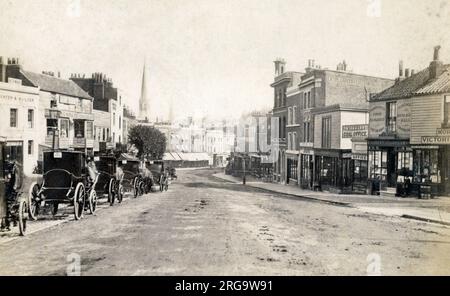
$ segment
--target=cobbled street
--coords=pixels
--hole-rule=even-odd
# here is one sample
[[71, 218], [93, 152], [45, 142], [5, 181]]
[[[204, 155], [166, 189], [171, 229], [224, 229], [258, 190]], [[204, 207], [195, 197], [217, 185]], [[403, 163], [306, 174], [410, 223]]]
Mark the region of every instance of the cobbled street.
[[70, 209], [56, 221], [49, 215], [36, 222], [29, 222], [30, 233], [22, 238], [13, 233], [0, 233], [0, 270], [3, 275], [64, 275], [74, 255], [81, 259], [81, 275], [367, 275], [375, 258], [379, 263], [381, 275], [395, 275], [418, 274], [435, 275], [450, 274], [450, 231], [448, 227], [405, 219], [364, 213], [358, 209], [298, 199], [287, 195], [273, 194], [238, 184], [229, 183], [212, 177], [213, 169], [179, 171], [179, 178], [171, 184], [167, 192], [149, 194], [134, 199], [126, 198], [122, 204], [109, 207], [105, 200], [95, 216], [87, 214], [81, 221], [68, 221], [73, 219]]

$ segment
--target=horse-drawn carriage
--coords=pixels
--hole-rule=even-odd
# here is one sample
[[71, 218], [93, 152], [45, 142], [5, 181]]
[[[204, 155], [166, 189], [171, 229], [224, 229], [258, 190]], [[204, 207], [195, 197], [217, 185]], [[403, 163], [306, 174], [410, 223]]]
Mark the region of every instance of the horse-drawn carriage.
[[98, 175], [93, 175], [88, 172], [89, 168], [85, 154], [77, 151], [48, 151], [43, 153], [43, 180], [42, 184], [35, 183], [31, 184], [30, 193], [31, 204], [30, 209], [30, 217], [36, 219], [39, 213], [41, 204], [44, 203], [51, 206], [53, 215], [57, 214], [59, 204], [63, 203], [67, 203], [73, 206], [74, 217], [77, 221], [82, 217], [84, 209], [89, 210], [92, 214], [95, 212], [97, 204], [97, 194], [95, 189]]
[[147, 161], [146, 164], [147, 168], [151, 171], [153, 178], [153, 182], [158, 185], [161, 192], [165, 190], [166, 191], [168, 190], [169, 180], [169, 175], [168, 171], [165, 167], [164, 161], [160, 160], [154, 160], [152, 161]]
[[136, 197], [143, 194], [143, 181], [141, 176], [140, 167], [140, 160], [127, 154], [122, 153], [118, 159], [118, 164], [117, 169], [120, 170], [123, 175], [122, 181], [123, 189], [127, 191], [132, 193], [133, 197], [137, 198]]
[[112, 207], [116, 199], [121, 204], [123, 197], [123, 191], [122, 180], [123, 174], [118, 176], [117, 171], [117, 158], [113, 155], [101, 155], [99, 156], [95, 156], [94, 159], [97, 171], [99, 175], [98, 178], [95, 189], [98, 196], [107, 195], [109, 203]]
[[10, 161], [6, 159], [5, 150], [5, 143], [0, 141], [0, 220], [1, 224], [0, 228], [3, 230], [10, 230], [11, 225], [20, 227], [19, 228], [20, 235], [25, 235], [26, 229], [26, 224], [28, 217], [28, 199], [23, 196], [21, 190], [22, 189], [23, 173], [20, 167], [20, 164], [14, 161]]

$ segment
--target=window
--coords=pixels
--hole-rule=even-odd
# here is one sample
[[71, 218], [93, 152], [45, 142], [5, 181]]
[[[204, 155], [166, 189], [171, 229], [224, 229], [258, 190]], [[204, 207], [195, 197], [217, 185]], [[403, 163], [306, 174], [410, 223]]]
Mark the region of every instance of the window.
[[28, 118], [27, 122], [28, 124], [28, 128], [33, 128], [34, 126], [33, 121], [34, 123], [34, 111], [33, 109], [29, 109], [28, 112]]
[[367, 172], [368, 174], [367, 167], [367, 161], [361, 160], [354, 160], [353, 175], [353, 180], [354, 182], [363, 183], [367, 181]]
[[75, 137], [78, 138], [84, 138], [85, 136], [85, 132], [84, 128], [85, 128], [84, 120], [74, 120], [74, 127]]
[[370, 178], [375, 179], [379, 177], [381, 181], [386, 181], [387, 179], [387, 151], [369, 151], [369, 176]]
[[329, 116], [327, 117], [323, 117], [322, 120], [322, 148], [331, 148], [331, 117]]
[[29, 140], [28, 143], [28, 155], [32, 155], [33, 154], [34, 146], [33, 140]]
[[310, 122], [309, 121], [305, 121], [303, 124], [303, 142], [311, 142], [310, 124]]
[[293, 106], [292, 113], [292, 124], [296, 124], [296, 111], [297, 107], [295, 106]]
[[290, 179], [297, 180], [298, 178], [298, 161], [299, 160], [295, 159], [288, 158], [287, 161], [288, 161], [288, 165], [289, 177]]
[[447, 94], [444, 98], [444, 117], [443, 126], [445, 127], [449, 127], [450, 125], [450, 96], [448, 95]]
[[58, 120], [56, 119], [47, 119], [47, 134], [48, 136], [52, 136], [57, 129], [58, 127]]
[[291, 147], [292, 145], [291, 149], [294, 150], [298, 149], [297, 148], [297, 143], [296, 145], [297, 139], [297, 134], [295, 131], [292, 135], [292, 143]]
[[288, 133], [288, 150], [291, 150], [292, 138], [291, 140], [292, 134], [290, 133]]
[[408, 172], [413, 170], [413, 156], [412, 152], [398, 152], [397, 157], [397, 169], [402, 171], [404, 172], [398, 172], [401, 174], [408, 173]]
[[414, 162], [413, 166], [414, 168], [414, 181], [419, 183], [424, 182], [441, 183], [441, 178], [439, 174], [439, 170], [438, 165], [439, 161], [438, 150], [436, 149], [419, 149], [414, 151]]
[[60, 119], [60, 137], [65, 138], [69, 137], [69, 120], [67, 119]]
[[311, 108], [311, 93], [310, 90], [307, 94], [307, 108]]
[[113, 120], [113, 126], [115, 126], [115, 114], [114, 112], [112, 116]]
[[396, 132], [396, 128], [397, 110], [397, 106], [396, 102], [388, 102], [390, 103], [387, 103], [386, 113], [387, 111], [386, 121], [387, 131], [388, 133], [392, 133]]
[[86, 138], [91, 139], [93, 138], [93, 121], [86, 121]]
[[278, 107], [283, 106], [283, 101], [281, 89], [278, 91], [278, 106], [280, 106]]
[[119, 116], [119, 129], [121, 129], [121, 123], [122, 121], [121, 116]]
[[10, 110], [10, 127], [17, 127], [18, 123], [17, 113], [17, 109], [13, 109], [15, 108], [11, 109]]
[[292, 109], [290, 106], [288, 109], [288, 123], [289, 125], [292, 124]]

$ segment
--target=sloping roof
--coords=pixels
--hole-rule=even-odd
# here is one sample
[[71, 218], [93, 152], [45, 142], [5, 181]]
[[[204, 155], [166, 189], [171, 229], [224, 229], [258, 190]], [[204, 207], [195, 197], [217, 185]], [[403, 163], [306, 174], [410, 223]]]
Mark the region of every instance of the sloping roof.
[[376, 101], [392, 99], [412, 97], [415, 94], [427, 94], [444, 92], [450, 90], [450, 79], [449, 74], [450, 68], [450, 64], [442, 66], [444, 67], [443, 72], [438, 78], [430, 80], [430, 71], [429, 67], [403, 80], [396, 83], [392, 86], [377, 94], [371, 97], [371, 101]]
[[448, 66], [446, 71], [441, 74], [438, 78], [432, 81], [423, 87], [419, 89], [414, 93], [419, 94], [428, 94], [439, 93], [450, 92], [450, 65], [446, 65]]
[[92, 99], [92, 97], [71, 80], [67, 80], [55, 77], [48, 75], [35, 73], [27, 71], [20, 71], [33, 85], [41, 88], [41, 90], [46, 91], [67, 95], [81, 98]]

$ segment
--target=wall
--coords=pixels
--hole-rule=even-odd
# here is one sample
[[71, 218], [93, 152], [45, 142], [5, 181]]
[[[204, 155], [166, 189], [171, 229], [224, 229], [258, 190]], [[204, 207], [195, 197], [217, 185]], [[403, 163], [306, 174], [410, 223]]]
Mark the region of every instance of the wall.
[[340, 114], [341, 118], [340, 133], [340, 149], [352, 149], [352, 139], [350, 138], [343, 138], [342, 135], [342, 126], [347, 125], [368, 124], [368, 121], [369, 117], [368, 112], [360, 111], [362, 112], [350, 111], [341, 111]]
[[388, 79], [380, 78], [337, 71], [331, 71], [329, 70], [324, 72], [325, 74], [324, 79], [326, 90], [326, 106], [337, 104], [342, 106], [356, 108], [368, 108], [369, 103], [367, 101], [368, 93], [377, 93], [393, 85], [395, 81]]
[[[386, 131], [386, 106], [388, 102], [394, 102], [395, 100], [390, 101], [370, 102], [369, 107], [369, 138], [377, 137], [381, 134]], [[397, 128], [396, 135], [400, 138], [408, 139], [410, 135], [411, 123], [411, 109], [412, 101], [409, 99], [401, 99], [396, 101], [397, 103]]]
[[322, 118], [329, 116], [331, 116], [331, 147], [325, 149], [341, 149], [341, 137], [340, 139], [341, 131], [341, 118], [340, 111], [332, 111], [327, 113], [315, 114], [314, 117], [314, 148], [322, 148]]
[[[411, 134], [410, 143], [413, 144], [426, 144], [424, 143], [433, 144], [431, 143], [422, 141], [422, 136], [437, 136], [437, 129], [441, 128], [444, 116], [443, 111], [444, 95], [435, 95], [433, 96], [424, 96], [412, 98], [411, 115]], [[450, 145], [450, 141], [445, 141], [449, 143]]]

